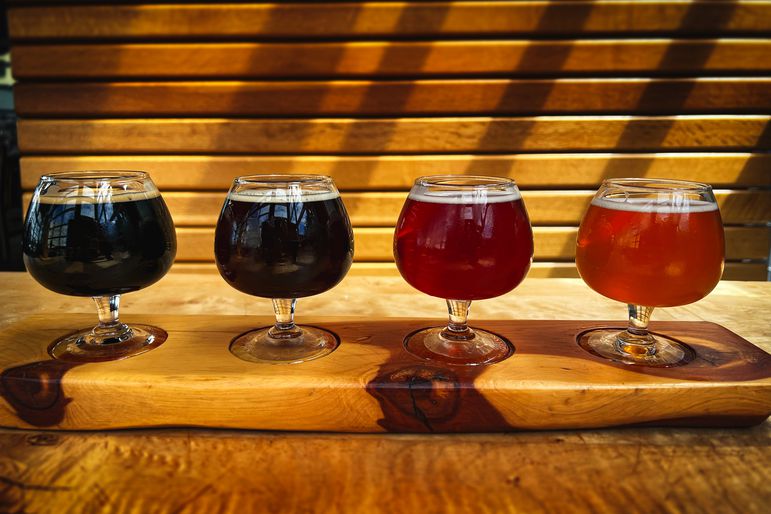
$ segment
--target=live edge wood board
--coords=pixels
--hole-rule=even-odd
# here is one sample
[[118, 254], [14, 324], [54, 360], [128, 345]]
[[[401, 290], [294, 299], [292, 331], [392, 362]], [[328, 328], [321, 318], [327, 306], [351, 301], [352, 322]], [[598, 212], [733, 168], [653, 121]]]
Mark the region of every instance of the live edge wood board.
[[614, 325], [610, 322], [522, 320], [478, 322], [480, 326], [507, 336], [516, 348], [513, 357], [485, 368], [442, 366], [410, 356], [403, 348], [403, 337], [415, 329], [440, 322], [417, 319], [395, 319], [375, 321], [339, 318], [303, 319], [307, 324], [322, 325], [339, 335], [342, 343], [335, 352], [321, 359], [297, 365], [258, 364], [241, 361], [227, 351], [231, 338], [255, 327], [269, 325], [270, 319], [241, 316], [143, 316], [140, 321], [165, 328], [170, 338], [158, 348], [137, 357], [105, 363], [75, 364], [51, 360], [46, 349], [56, 337], [94, 322], [88, 315], [62, 315], [53, 317], [33, 316], [3, 329], [0, 340], [0, 426], [55, 429], [112, 429], [132, 427], [187, 426], [349, 432], [492, 432], [537, 429], [583, 428], [649, 424], [665, 426], [746, 426], [761, 423], [771, 412], [771, 355], [718, 325], [702, 322], [660, 322], [651, 326], [689, 344], [699, 355], [693, 362], [678, 368], [634, 368], [606, 361], [584, 352], [575, 342], [575, 335], [591, 327]]

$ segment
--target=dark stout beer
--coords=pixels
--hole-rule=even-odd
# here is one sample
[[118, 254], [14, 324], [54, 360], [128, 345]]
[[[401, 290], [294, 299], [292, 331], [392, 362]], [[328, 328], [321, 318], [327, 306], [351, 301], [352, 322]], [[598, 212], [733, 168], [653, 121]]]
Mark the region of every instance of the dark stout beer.
[[159, 280], [170, 268], [176, 253], [176, 241], [174, 227], [166, 205], [157, 192], [136, 192], [103, 196], [41, 196], [32, 202], [27, 216], [23, 250], [26, 268], [35, 279], [45, 287], [60, 294], [79, 296], [100, 296], [115, 295], [139, 290]]
[[245, 293], [264, 298], [297, 298], [311, 296], [327, 291], [341, 281], [351, 266], [353, 255], [353, 233], [338, 192], [304, 192], [293, 195], [283, 192], [257, 190], [231, 193], [222, 210], [215, 233], [215, 255], [218, 268], [223, 278], [233, 287]]

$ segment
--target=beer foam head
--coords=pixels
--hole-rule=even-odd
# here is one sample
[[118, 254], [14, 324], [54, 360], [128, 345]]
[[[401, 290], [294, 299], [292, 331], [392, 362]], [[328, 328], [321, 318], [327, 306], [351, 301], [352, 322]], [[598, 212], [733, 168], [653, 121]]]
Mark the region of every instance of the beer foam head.
[[617, 210], [647, 213], [683, 213], [716, 211], [718, 207], [716, 203], [702, 200], [698, 200], [684, 196], [664, 196], [656, 198], [624, 197], [626, 196], [598, 198], [593, 199], [591, 203], [595, 206], [613, 210]]
[[338, 191], [297, 189], [290, 188], [288, 189], [276, 188], [274, 189], [246, 189], [229, 193], [228, 198], [233, 201], [259, 203], [304, 203], [331, 200], [341, 197]]
[[507, 191], [479, 188], [481, 189], [457, 190], [412, 190], [409, 195], [410, 200], [423, 202], [449, 204], [484, 204], [510, 202], [521, 199], [521, 195], [517, 189]]
[[156, 189], [147, 191], [125, 191], [117, 190], [107, 191], [102, 189], [80, 188], [75, 189], [60, 190], [51, 195], [46, 192], [41, 194], [37, 194], [33, 197], [33, 201], [37, 200], [39, 203], [48, 204], [97, 204], [108, 203], [131, 202], [155, 198], [160, 196], [160, 192]]

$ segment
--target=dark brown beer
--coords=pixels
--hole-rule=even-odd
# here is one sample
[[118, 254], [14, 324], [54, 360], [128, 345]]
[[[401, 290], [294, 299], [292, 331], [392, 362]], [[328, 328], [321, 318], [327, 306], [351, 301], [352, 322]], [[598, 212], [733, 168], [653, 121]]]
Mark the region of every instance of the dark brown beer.
[[353, 235], [344, 206], [337, 192], [276, 196], [260, 192], [231, 193], [224, 206], [217, 225], [215, 237], [215, 255], [218, 268], [223, 278], [234, 288], [252, 295], [267, 298], [298, 298], [316, 295], [330, 289], [342, 280], [351, 266], [353, 255]]
[[39, 197], [30, 207], [25, 226], [23, 257], [27, 269], [34, 278], [45, 287], [60, 294], [79, 296], [109, 296], [135, 291], [148, 286], [163, 277], [171, 266], [176, 253], [176, 237], [171, 217], [163, 200], [157, 193], [114, 194], [106, 197]]

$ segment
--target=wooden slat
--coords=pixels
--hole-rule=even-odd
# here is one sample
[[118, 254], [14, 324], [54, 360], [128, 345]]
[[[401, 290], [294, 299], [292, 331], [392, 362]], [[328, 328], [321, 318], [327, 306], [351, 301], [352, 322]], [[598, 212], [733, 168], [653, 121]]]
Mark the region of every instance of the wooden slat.
[[726, 263], [723, 275], [721, 280], [754, 281], [767, 281], [769, 276], [769, 266], [765, 263]]
[[[358, 228], [354, 230], [355, 246], [354, 257], [356, 261], [392, 261], [393, 228]], [[212, 261], [214, 257], [213, 251], [214, 245], [214, 229], [210, 227], [202, 228], [183, 228], [177, 228], [177, 261], [188, 262]]]
[[[594, 193], [590, 191], [524, 191], [523, 196], [532, 225], [578, 225]], [[377, 193], [343, 193], [342, 197], [353, 225], [357, 227], [394, 227], [407, 195], [406, 192], [381, 192]], [[212, 226], [216, 224], [226, 193], [222, 191], [214, 193], [167, 192], [162, 194], [177, 227]], [[720, 208], [724, 224], [763, 224], [771, 221], [771, 190], [716, 190], [716, 195]], [[762, 243], [756, 239], [745, 241], [750, 245], [741, 247], [753, 249], [736, 252], [736, 258], [766, 258], [768, 254], [768, 238], [764, 236]], [[764, 230], [751, 229], [747, 236], [759, 237], [764, 234]], [[24, 210], [31, 199], [31, 193], [24, 193], [23, 198]]]
[[389, 115], [584, 113], [650, 113], [767, 112], [771, 102], [771, 78], [744, 78], [662, 79], [450, 80], [392, 81], [242, 82], [20, 83], [14, 87], [15, 111], [22, 116], [139, 116], [143, 117], [183, 115], [206, 116]]
[[15, 45], [11, 51], [16, 79], [48, 78], [96, 78], [205, 77], [209, 78], [349, 76], [406, 76], [505, 74], [547, 74], [614, 73], [618, 75], [643, 72], [651, 74], [749, 71], [755, 73], [771, 71], [771, 39], [719, 39], [703, 40], [626, 39], [618, 40], [512, 41], [369, 42], [292, 43], [130, 44], [78, 45]]
[[107, 169], [139, 169], [148, 171], [161, 190], [227, 190], [235, 176], [251, 173], [318, 173], [332, 176], [341, 190], [407, 190], [418, 176], [440, 174], [474, 174], [512, 177], [522, 188], [596, 188], [603, 179], [614, 177], [638, 177], [673, 178], [711, 183], [714, 187], [771, 186], [771, 155], [743, 153], [662, 153], [658, 154], [568, 154], [468, 155], [372, 156], [179, 156], [22, 156], [21, 161], [21, 186], [27, 190], [34, 188], [43, 173], [60, 170]]
[[[768, 274], [768, 264], [759, 262], [755, 263], [741, 262], [726, 262], [721, 280], [752, 280], [763, 281], [767, 280]], [[534, 262], [530, 268], [530, 272], [527, 274], [528, 278], [579, 278], [578, 271], [574, 263], [570, 262]], [[356, 271], [361, 274], [366, 274], [366, 268]], [[394, 265], [395, 276], [399, 273]], [[385, 275], [385, 270], [380, 273]]]
[[[758, 281], [766, 281], [768, 272], [766, 263], [727, 262], [725, 266], [721, 280]], [[534, 262], [527, 276], [529, 278], [580, 278], [574, 262]], [[391, 263], [359, 263], [359, 268], [352, 272], [362, 275], [398, 276], [398, 270]], [[393, 273], [387, 266], [393, 266]]]
[[757, 227], [725, 227], [726, 253], [726, 259], [731, 260], [767, 260], [771, 249], [771, 228], [764, 226]]
[[[768, 272], [766, 263], [726, 262], [722, 280], [743, 280], [766, 281]], [[579, 278], [578, 273], [574, 263], [570, 262], [533, 262], [527, 276], [529, 278]], [[348, 276], [373, 276], [398, 277], [399, 273], [394, 263], [390, 262], [354, 262]], [[218, 273], [216, 267], [213, 262], [176, 262], [172, 270], [177, 273]]]
[[[524, 191], [523, 197], [532, 225], [578, 225], [593, 196], [594, 191]], [[342, 193], [343, 200], [353, 225], [361, 227], [394, 226], [406, 198], [407, 192]], [[227, 192], [166, 192], [162, 194], [177, 226], [215, 226]], [[716, 194], [724, 223], [733, 224], [764, 223], [771, 221], [771, 190], [717, 190]], [[32, 193], [26, 193], [22, 200], [27, 206]]]
[[771, 132], [767, 128], [771, 116], [704, 115], [700, 116], [662, 116], [638, 118], [619, 116], [594, 116], [519, 118], [422, 118], [400, 119], [316, 119], [310, 120], [190, 119], [20, 120], [18, 124], [19, 145], [23, 153], [180, 153], [357, 153], [482, 152], [600, 150], [638, 150], [690, 148], [704, 150], [708, 148], [732, 150], [771, 148]]
[[[716, 191], [717, 200], [720, 208], [724, 223], [743, 224], [761, 224], [771, 222], [771, 190], [764, 190], [734, 191], [733, 192], [721, 191]], [[761, 258], [767, 257], [767, 254]]]
[[[578, 225], [594, 194], [594, 191], [524, 191], [523, 196], [531, 221], [535, 225]], [[407, 193], [344, 193], [342, 197], [354, 226], [395, 226], [399, 214], [406, 198]], [[771, 190], [739, 191], [716, 191], [724, 223], [731, 224], [763, 223], [771, 221]], [[226, 193], [220, 193], [164, 193], [164, 197], [172, 212], [176, 223], [181, 226], [190, 225], [206, 226], [215, 224]], [[767, 244], [765, 254], [760, 257], [767, 257]]]
[[[574, 258], [576, 227], [534, 227], [535, 258], [537, 260], [570, 260]], [[767, 258], [769, 245], [769, 230], [765, 227], [726, 227], [727, 259]], [[354, 227], [355, 245], [354, 260], [359, 261], [383, 261], [388, 262], [393, 260], [393, 228]], [[182, 227], [177, 229], [178, 248], [177, 261], [213, 261], [214, 231], [213, 227], [199, 228]]]
[[293, 37], [312, 38], [316, 37], [494, 35], [526, 34], [534, 31], [549, 35], [640, 32], [649, 33], [701, 33], [763, 32], [771, 30], [771, 5], [767, 2], [710, 2], [634, 1], [612, 2], [577, 1], [565, 2], [541, 1], [467, 2], [399, 2], [322, 4], [267, 4], [78, 6], [14, 8], [9, 11], [10, 34], [15, 40], [34, 39], [112, 39], [222, 38], [245, 37], [272, 38]]
[[[722, 280], [742, 280], [763, 281], [767, 280], [767, 264], [761, 263], [726, 262]], [[575, 265], [571, 262], [533, 262], [526, 278], [580, 278]], [[385, 263], [359, 262], [353, 264], [349, 274], [355, 276], [384, 276], [389, 277], [400, 276], [394, 263]], [[217, 274], [216, 268], [213, 263], [209, 264], [176, 263], [174, 270], [181, 271], [188, 267], [190, 272], [198, 272], [205, 269]]]
[[[533, 278], [552, 277], [575, 278], [579, 276], [573, 262], [533, 262], [528, 273], [527, 277]], [[399, 277], [399, 272], [394, 262], [354, 262], [347, 276], [370, 276]], [[214, 262], [175, 262], [172, 269], [173, 273], [196, 274], [219, 274]], [[730, 262], [727, 266], [731, 266]]]

